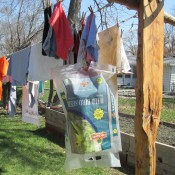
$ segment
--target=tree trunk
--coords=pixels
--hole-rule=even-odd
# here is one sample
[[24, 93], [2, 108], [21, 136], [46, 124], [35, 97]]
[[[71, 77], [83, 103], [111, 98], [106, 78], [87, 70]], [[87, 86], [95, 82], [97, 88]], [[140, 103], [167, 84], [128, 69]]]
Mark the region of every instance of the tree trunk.
[[71, 25], [72, 24], [76, 24], [78, 21], [78, 16], [80, 11], [81, 5], [82, 0], [71, 0], [70, 3], [68, 13], [68, 19]]
[[160, 2], [160, 3], [156, 0], [141, 0], [138, 11], [139, 17], [138, 43], [137, 68], [137, 72], [136, 93], [136, 102], [135, 125], [135, 140], [136, 162], [136, 175], [156, 175], [156, 150], [155, 145], [158, 127], [160, 119], [160, 115], [162, 106], [162, 90], [163, 68], [163, 43], [164, 37], [164, 9], [163, 11], [164, 1]]

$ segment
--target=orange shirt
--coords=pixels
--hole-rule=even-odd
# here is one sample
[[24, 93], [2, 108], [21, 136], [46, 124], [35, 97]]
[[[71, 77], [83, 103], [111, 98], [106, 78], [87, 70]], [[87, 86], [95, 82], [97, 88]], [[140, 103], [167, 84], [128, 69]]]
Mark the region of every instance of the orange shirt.
[[2, 81], [3, 77], [5, 77], [7, 73], [9, 63], [8, 62], [6, 58], [7, 57], [2, 56], [4, 57], [0, 57], [0, 101], [2, 98]]

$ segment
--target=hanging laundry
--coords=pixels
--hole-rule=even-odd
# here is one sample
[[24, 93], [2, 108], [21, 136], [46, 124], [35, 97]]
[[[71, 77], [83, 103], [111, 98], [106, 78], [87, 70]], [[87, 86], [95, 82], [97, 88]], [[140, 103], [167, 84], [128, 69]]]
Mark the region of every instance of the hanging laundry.
[[95, 21], [95, 17], [94, 13], [91, 13], [88, 17], [81, 37], [80, 46], [78, 56], [78, 62], [82, 62], [84, 60], [88, 63], [90, 63], [92, 61], [98, 62], [98, 47], [96, 38], [97, 30], [96, 24]]
[[39, 92], [39, 97], [42, 97], [44, 94], [44, 81], [39, 81], [39, 90], [38, 88]]
[[[28, 84], [22, 87], [22, 121], [25, 122], [34, 124], [39, 127], [40, 126], [40, 122], [38, 114], [38, 88], [39, 82], [28, 82], [30, 83], [26, 83]], [[32, 95], [33, 101], [35, 103], [30, 104], [31, 97]]]
[[[69, 49], [68, 55], [67, 64], [75, 64], [77, 61], [77, 55], [74, 53], [73, 48], [70, 50]], [[75, 42], [78, 36], [77, 31], [75, 25], [76, 24], [71, 25], [72, 33], [72, 34], [74, 38], [74, 44], [75, 46]]]
[[46, 38], [43, 44], [42, 48], [46, 54], [47, 56], [51, 57], [58, 58], [56, 54], [56, 40], [54, 32], [52, 27], [50, 26], [47, 37]]
[[58, 66], [62, 66], [63, 64], [63, 60], [59, 59], [55, 59], [51, 57], [45, 56], [41, 55], [42, 43], [37, 43], [31, 47], [30, 59], [28, 71], [28, 81], [41, 81], [50, 80], [51, 78], [50, 70]]
[[78, 168], [87, 167], [116, 167], [120, 166], [119, 155], [119, 151], [121, 151], [121, 142], [119, 124], [119, 122], [116, 111], [117, 112], [115, 100], [114, 96], [107, 83], [105, 77], [108, 77], [108, 79], [115, 74], [110, 70], [104, 70], [104, 72], [101, 70], [90, 66], [87, 71], [82, 70], [76, 68], [76, 65], [72, 65], [70, 66], [65, 66], [61, 69], [55, 68], [52, 72], [53, 81], [58, 94], [61, 101], [66, 118], [66, 137], [65, 141], [66, 147], [66, 153], [65, 170], [67, 171]]
[[73, 40], [72, 32], [68, 21], [65, 14], [64, 10], [63, 10], [61, 2], [57, 2], [59, 3], [56, 3], [55, 7], [50, 19], [50, 24], [53, 28], [55, 34], [56, 40], [56, 55], [60, 58], [64, 60], [67, 60], [68, 52], [73, 46], [74, 41]]
[[27, 78], [29, 62], [30, 52], [31, 48], [29, 47], [28, 47], [24, 49], [14, 53], [10, 56], [10, 58], [8, 72], [7, 74], [12, 78], [12, 83], [9, 101], [8, 106], [8, 112], [10, 116], [14, 116], [16, 113], [16, 98], [17, 100], [16, 93], [16, 86], [22, 86], [27, 84]]
[[116, 66], [118, 73], [122, 73], [122, 72], [126, 73], [131, 69], [127, 58], [126, 55], [121, 37], [120, 29], [116, 24], [115, 26], [108, 28], [107, 29], [103, 31], [98, 33], [99, 41], [98, 39], [99, 51], [98, 63], [102, 65], [109, 64]]
[[78, 32], [76, 38], [74, 42], [74, 46], [72, 50], [74, 52], [75, 62], [73, 63], [77, 63], [78, 51], [79, 51], [80, 41], [83, 29], [84, 29], [85, 23], [85, 14], [84, 12], [80, 21], [81, 25], [81, 28]]
[[2, 99], [3, 103], [3, 108], [6, 109], [8, 103], [10, 98], [11, 84], [12, 80], [10, 76], [8, 75], [6, 75], [2, 80], [3, 86], [2, 84], [3, 89], [2, 96], [3, 101]]
[[2, 87], [3, 91], [2, 94], [3, 108], [6, 109], [10, 96], [11, 83], [9, 82], [5, 83], [4, 85], [4, 82], [2, 86], [3, 88]]
[[29, 100], [29, 104], [28, 104], [30, 108], [32, 108], [36, 102], [35, 97], [36, 93], [34, 88], [34, 84], [37, 84], [38, 90], [39, 88], [39, 81], [34, 82], [30, 82], [29, 80], [28, 84], [28, 88]]
[[70, 65], [75, 64], [74, 54], [72, 50], [71, 49], [68, 53], [67, 66], [69, 64]]
[[11, 117], [15, 116], [16, 112], [16, 98], [17, 100], [16, 94], [17, 96], [16, 91], [16, 86], [13, 86], [12, 84], [10, 92], [10, 96], [8, 104], [8, 112], [9, 116], [13, 116]]
[[9, 63], [6, 58], [7, 57], [2, 56], [4, 57], [0, 57], [0, 101], [2, 98], [2, 81], [5, 76], [6, 76], [8, 68]]
[[82, 31], [80, 30], [77, 35], [76, 39], [74, 43], [74, 46], [72, 50], [76, 56], [76, 60], [75, 63], [77, 63], [77, 59], [78, 53], [80, 42]]
[[[49, 5], [44, 9], [44, 27], [42, 41], [42, 43], [43, 45], [47, 37], [49, 30], [50, 27], [49, 20], [51, 16], [52, 12], [51, 4], [50, 3], [46, 3]], [[44, 50], [43, 48], [42, 51], [42, 55], [46, 56], [47, 55], [45, 51]]]
[[12, 80], [9, 75], [7, 75], [3, 77], [2, 82], [4, 84], [9, 83], [7, 82], [12, 82]]
[[[47, 56], [57, 58], [59, 57], [56, 55], [56, 48], [57, 50], [56, 43], [56, 39], [54, 31], [52, 27], [49, 22], [51, 16], [49, 16], [48, 21], [49, 28], [45, 39], [43, 43], [42, 41], [42, 49], [46, 54]], [[55, 5], [54, 8], [55, 10]]]
[[19, 51], [12, 54], [10, 58], [8, 72], [7, 74], [12, 77], [12, 85], [15, 86], [19, 86], [26, 85], [27, 83], [27, 78], [29, 62], [31, 47], [28, 47], [24, 49]]
[[119, 72], [126, 73], [128, 73], [131, 69], [127, 56], [125, 51], [122, 38], [121, 37], [121, 42], [120, 40], [121, 46], [121, 70], [119, 70]]
[[97, 62], [98, 60], [98, 47], [96, 37], [97, 33], [97, 29], [95, 21], [95, 17], [94, 13], [91, 13], [88, 17], [82, 34], [82, 38], [84, 41], [86, 45], [87, 53], [87, 58], [86, 56], [87, 61], [93, 61]]

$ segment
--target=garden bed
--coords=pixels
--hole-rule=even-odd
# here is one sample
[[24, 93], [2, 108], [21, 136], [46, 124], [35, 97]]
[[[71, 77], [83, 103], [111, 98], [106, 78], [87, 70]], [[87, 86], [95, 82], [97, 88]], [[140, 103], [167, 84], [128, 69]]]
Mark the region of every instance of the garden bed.
[[[160, 122], [159, 129], [158, 127], [157, 141], [168, 145], [175, 146], [175, 124], [166, 122]], [[134, 135], [134, 116], [126, 114], [121, 113], [119, 114], [120, 118], [119, 123], [120, 121], [120, 127], [121, 131], [122, 131], [129, 134]]]
[[[158, 142], [156, 142], [156, 166], [156, 174], [159, 175], [175, 175], [175, 163], [174, 165], [175, 159], [175, 147], [165, 144]], [[120, 156], [121, 158], [121, 162], [122, 164], [126, 164], [132, 167], [135, 167], [135, 141], [134, 136], [123, 132], [121, 132], [122, 146], [122, 151]]]

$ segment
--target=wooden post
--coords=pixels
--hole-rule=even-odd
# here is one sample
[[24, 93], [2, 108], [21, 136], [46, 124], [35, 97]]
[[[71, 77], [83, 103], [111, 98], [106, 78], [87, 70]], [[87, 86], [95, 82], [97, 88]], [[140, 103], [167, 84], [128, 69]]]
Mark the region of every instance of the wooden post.
[[141, 0], [139, 6], [138, 13], [139, 17], [138, 42], [137, 68], [137, 72], [136, 93], [136, 102], [135, 125], [135, 140], [136, 162], [136, 175], [156, 175], [156, 150], [155, 145], [158, 127], [160, 119], [160, 115], [162, 106], [162, 88], [163, 70], [163, 66], [164, 28], [164, 9], [163, 11], [164, 1], [162, 0], [161, 2], [156, 0]]

